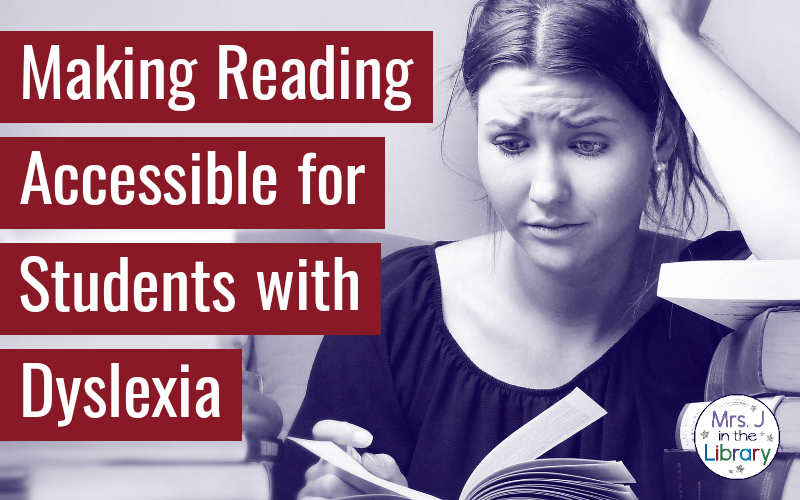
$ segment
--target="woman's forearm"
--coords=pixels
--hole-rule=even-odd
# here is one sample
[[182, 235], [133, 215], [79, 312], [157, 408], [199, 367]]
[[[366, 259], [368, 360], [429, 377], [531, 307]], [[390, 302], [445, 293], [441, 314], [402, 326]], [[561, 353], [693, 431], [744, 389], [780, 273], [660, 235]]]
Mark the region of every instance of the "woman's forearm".
[[651, 43], [667, 82], [698, 138], [718, 180], [724, 196], [752, 251], [760, 259], [779, 259], [800, 258], [800, 133], [765, 102], [721, 60], [707, 48], [697, 36], [682, 29], [677, 22], [661, 22], [656, 29], [650, 27]]

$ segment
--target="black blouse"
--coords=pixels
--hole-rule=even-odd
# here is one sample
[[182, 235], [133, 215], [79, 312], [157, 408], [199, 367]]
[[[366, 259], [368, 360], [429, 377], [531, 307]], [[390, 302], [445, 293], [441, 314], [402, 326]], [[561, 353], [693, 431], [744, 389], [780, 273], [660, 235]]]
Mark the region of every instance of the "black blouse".
[[[439, 244], [407, 249], [385, 257], [382, 266], [382, 328], [380, 336], [327, 336], [323, 341], [315, 361], [305, 399], [289, 434], [310, 439], [313, 425], [323, 419], [343, 420], [362, 426], [374, 434], [373, 444], [365, 451], [393, 455], [412, 487], [446, 500], [457, 499], [465, 480], [482, 458], [508, 435], [578, 387], [609, 412], [604, 417], [543, 455], [547, 457], [574, 457], [623, 461], [638, 483], [632, 486], [640, 500], [663, 499], [662, 450], [675, 447], [674, 434], [678, 415], [685, 402], [702, 401], [706, 373], [716, 345], [729, 329], [661, 299], [614, 346], [562, 387], [543, 390], [523, 388], [500, 381], [479, 369], [460, 348], [444, 324], [438, 269], [434, 251]], [[288, 441], [285, 460], [275, 470], [275, 500], [293, 500], [304, 483], [304, 472], [317, 458]], [[740, 232], [719, 232], [689, 245], [679, 260], [731, 260], [747, 249]]]

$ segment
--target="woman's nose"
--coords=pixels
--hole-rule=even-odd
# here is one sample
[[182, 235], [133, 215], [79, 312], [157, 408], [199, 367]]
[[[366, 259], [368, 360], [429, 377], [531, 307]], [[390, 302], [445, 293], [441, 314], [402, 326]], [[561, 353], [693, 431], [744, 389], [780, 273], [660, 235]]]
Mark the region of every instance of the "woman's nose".
[[532, 202], [541, 205], [567, 202], [571, 195], [571, 190], [567, 172], [563, 169], [557, 156], [550, 151], [541, 151], [530, 157], [531, 164], [529, 174], [530, 182], [529, 197]]

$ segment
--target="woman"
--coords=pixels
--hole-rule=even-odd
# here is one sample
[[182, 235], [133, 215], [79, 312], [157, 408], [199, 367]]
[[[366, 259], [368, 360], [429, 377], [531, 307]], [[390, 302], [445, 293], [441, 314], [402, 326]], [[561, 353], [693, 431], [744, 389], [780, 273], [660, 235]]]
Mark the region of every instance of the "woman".
[[[800, 258], [800, 171], [796, 157], [800, 136], [703, 45], [697, 32], [711, 0], [617, 0], [497, 0], [478, 4], [462, 60], [463, 83], [477, 108], [480, 176], [504, 231], [467, 241], [406, 250], [385, 259], [383, 267], [382, 336], [326, 338], [318, 354], [306, 399], [290, 434], [324, 439], [366, 450], [361, 462], [378, 475], [443, 498], [456, 498], [471, 469], [502, 439], [578, 386], [605, 408], [608, 415], [544, 455], [622, 460], [637, 480], [634, 490], [643, 500], [663, 498], [662, 452], [671, 447], [678, 412], [685, 402], [700, 400], [712, 351], [726, 331], [710, 321], [657, 299], [653, 287], [660, 263], [669, 261], [736, 258], [751, 251], [760, 259]], [[640, 230], [640, 219], [645, 209], [660, 223], [673, 206], [689, 220], [693, 214], [691, 192], [706, 184], [685, 119], [699, 139], [743, 233], [718, 233], [693, 243]], [[302, 487], [299, 498], [335, 498], [360, 492], [337, 476], [337, 470], [323, 461], [313, 465], [310, 455], [291, 448], [277, 476], [279, 500]]]

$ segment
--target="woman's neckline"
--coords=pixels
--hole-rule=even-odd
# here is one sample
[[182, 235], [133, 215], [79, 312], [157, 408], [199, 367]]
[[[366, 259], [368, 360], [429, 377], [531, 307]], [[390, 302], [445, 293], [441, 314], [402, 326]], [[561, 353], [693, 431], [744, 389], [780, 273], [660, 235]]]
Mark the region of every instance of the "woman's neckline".
[[663, 299], [658, 299], [648, 310], [639, 317], [623, 335], [592, 362], [577, 373], [565, 383], [551, 388], [537, 388], [514, 384], [497, 378], [477, 365], [467, 354], [452, 334], [444, 319], [443, 304], [443, 295], [439, 265], [436, 253], [437, 248], [453, 242], [445, 241], [439, 241], [427, 247], [427, 257], [430, 267], [429, 273], [434, 283], [434, 304], [436, 316], [436, 325], [439, 329], [445, 344], [468, 370], [487, 383], [509, 392], [533, 395], [557, 395], [565, 393], [573, 389], [586, 379], [589, 374], [597, 370], [608, 358], [621, 349], [629, 340], [633, 334], [657, 308]]

